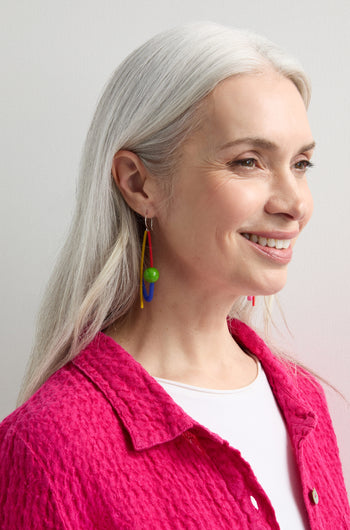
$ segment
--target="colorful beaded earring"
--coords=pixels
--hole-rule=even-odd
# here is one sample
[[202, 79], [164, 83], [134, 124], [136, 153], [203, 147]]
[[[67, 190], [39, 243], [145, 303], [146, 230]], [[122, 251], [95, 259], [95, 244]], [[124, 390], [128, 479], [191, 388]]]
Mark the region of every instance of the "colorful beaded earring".
[[247, 300], [252, 302], [252, 305], [254, 308], [255, 304], [255, 296], [247, 296]]
[[[148, 226], [148, 220], [145, 216], [145, 229], [143, 239], [141, 255], [140, 274], [140, 306], [142, 310], [144, 307], [144, 300], [149, 302], [153, 299], [154, 289], [154, 283], [158, 280], [159, 276], [159, 271], [153, 267], [153, 258], [151, 238], [151, 231], [153, 227], [153, 221], [154, 220], [150, 219], [150, 226]], [[148, 239], [148, 243], [150, 260], [150, 267], [143, 271], [145, 250], [146, 244], [146, 239]], [[146, 288], [145, 281], [150, 283], [148, 294]]]

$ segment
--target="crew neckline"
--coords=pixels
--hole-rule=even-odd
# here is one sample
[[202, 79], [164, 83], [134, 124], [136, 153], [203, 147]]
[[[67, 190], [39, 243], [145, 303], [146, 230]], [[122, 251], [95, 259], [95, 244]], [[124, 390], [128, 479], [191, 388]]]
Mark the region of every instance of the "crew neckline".
[[255, 379], [249, 384], [239, 388], [235, 389], [223, 389], [225, 390], [218, 389], [214, 389], [196, 386], [172, 380], [170, 380], [158, 377], [153, 378], [162, 385], [169, 385], [187, 390], [194, 392], [204, 393], [208, 394], [225, 395], [235, 394], [249, 390], [257, 384], [260, 380], [262, 376], [262, 367], [260, 361], [256, 358], [257, 366], [258, 370]]

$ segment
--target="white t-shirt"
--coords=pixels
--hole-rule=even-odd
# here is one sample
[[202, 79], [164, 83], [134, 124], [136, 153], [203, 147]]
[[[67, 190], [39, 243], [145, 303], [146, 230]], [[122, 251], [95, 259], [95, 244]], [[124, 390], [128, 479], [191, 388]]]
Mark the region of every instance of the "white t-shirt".
[[[228, 442], [231, 446], [240, 451], [243, 458], [248, 462], [275, 509], [277, 520], [282, 530], [304, 530], [308, 527], [306, 511], [302, 497], [300, 482], [294, 456], [283, 418], [262, 367], [258, 362], [258, 376], [249, 386], [233, 390], [215, 390], [197, 387], [156, 377], [158, 382], [180, 407], [195, 420]], [[255, 499], [251, 497], [252, 503], [257, 507]]]

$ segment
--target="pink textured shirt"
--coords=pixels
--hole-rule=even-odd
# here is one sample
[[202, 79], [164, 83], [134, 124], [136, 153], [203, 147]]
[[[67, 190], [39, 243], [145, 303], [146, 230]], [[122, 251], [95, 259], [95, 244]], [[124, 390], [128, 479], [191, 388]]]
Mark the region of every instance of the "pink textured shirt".
[[[190, 418], [133, 358], [110, 338], [101, 333], [74, 360], [58, 371], [23, 405], [6, 418], [0, 426], [0, 529], [5, 530], [52, 529], [87, 530], [138, 529], [185, 530], [246, 529], [258, 530], [279, 528], [272, 506], [249, 465], [235, 448]], [[295, 369], [275, 357], [257, 335], [241, 322], [233, 321], [230, 325], [233, 336], [259, 358], [284, 417], [296, 458], [311, 529], [337, 530], [350, 529], [350, 514], [336, 442], [322, 388], [300, 369]], [[256, 499], [255, 507], [250, 498]]]

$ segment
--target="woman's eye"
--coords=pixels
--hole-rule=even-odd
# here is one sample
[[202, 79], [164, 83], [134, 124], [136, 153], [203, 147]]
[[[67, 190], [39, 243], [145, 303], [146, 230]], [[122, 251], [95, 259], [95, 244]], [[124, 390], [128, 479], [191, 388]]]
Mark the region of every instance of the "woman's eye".
[[310, 168], [314, 166], [314, 164], [308, 160], [304, 159], [306, 160], [301, 160], [295, 164], [295, 168], [299, 170], [305, 171]]
[[238, 166], [248, 168], [255, 168], [257, 163], [257, 160], [253, 158], [248, 158], [246, 159], [242, 159], [233, 161], [228, 164], [231, 166]]

